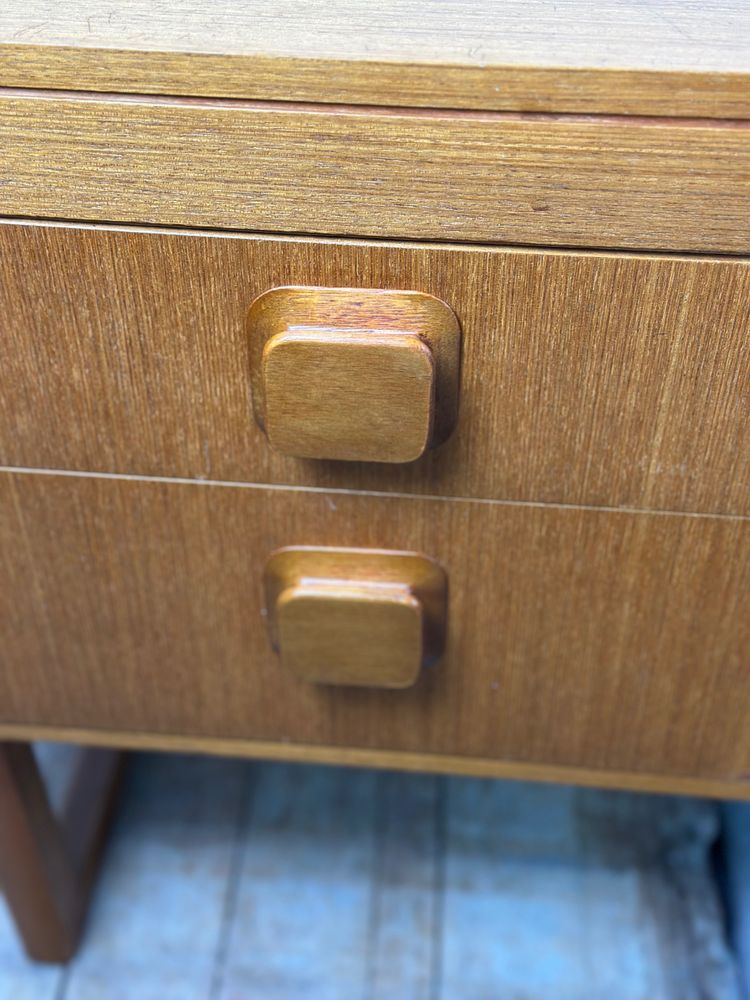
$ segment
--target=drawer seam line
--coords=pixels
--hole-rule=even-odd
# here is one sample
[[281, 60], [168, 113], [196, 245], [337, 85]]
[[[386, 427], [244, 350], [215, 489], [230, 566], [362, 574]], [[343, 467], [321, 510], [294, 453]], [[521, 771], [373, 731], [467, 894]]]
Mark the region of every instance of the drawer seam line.
[[0, 217], [0, 225], [27, 226], [150, 235], [294, 243], [323, 243], [327, 245], [379, 246], [387, 249], [436, 250], [469, 253], [495, 252], [499, 254], [510, 252], [556, 256], [621, 257], [640, 259], [660, 258], [681, 262], [750, 263], [750, 248], [740, 251], [687, 249], [676, 247], [636, 247], [625, 245], [592, 244], [584, 246], [572, 244], [546, 242], [532, 243], [501, 239], [440, 239], [432, 237], [383, 236], [351, 231], [344, 233], [320, 232], [311, 230], [242, 228], [203, 226], [193, 224], [148, 222], [140, 220], [112, 220], [3, 213]]
[[647, 515], [745, 522], [750, 521], [750, 515], [644, 508], [621, 506], [582, 504], [547, 501], [516, 500], [452, 495], [425, 494], [396, 491], [355, 489], [295, 484], [265, 483], [202, 478], [151, 475], [0, 465], [0, 474], [25, 475], [146, 483], [283, 492], [294, 492], [317, 495], [328, 495], [455, 503], [466, 503], [497, 506], [628, 514]]

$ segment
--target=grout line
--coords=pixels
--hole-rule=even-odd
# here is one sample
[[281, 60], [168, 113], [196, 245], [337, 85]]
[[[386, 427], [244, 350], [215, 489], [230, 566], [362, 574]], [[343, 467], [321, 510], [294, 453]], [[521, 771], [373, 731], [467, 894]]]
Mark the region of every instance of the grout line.
[[244, 866], [245, 850], [252, 817], [256, 778], [254, 763], [248, 761], [242, 785], [241, 799], [237, 819], [231, 860], [228, 873], [220, 931], [215, 953], [208, 1000], [219, 1000], [221, 994], [231, 942], [232, 928], [236, 915], [238, 903], [240, 882]]
[[379, 953], [379, 933], [382, 921], [382, 903], [385, 856], [390, 802], [391, 798], [388, 794], [388, 787], [393, 781], [393, 774], [381, 773], [377, 775], [376, 808], [373, 829], [373, 854], [371, 875], [369, 908], [367, 921], [366, 948], [364, 967], [365, 976], [363, 994], [364, 1000], [373, 1000], [377, 997], [376, 982]]
[[446, 897], [447, 829], [447, 816], [449, 796], [449, 783], [445, 777], [436, 777], [435, 825], [435, 866], [433, 896], [432, 955], [430, 981], [429, 1000], [442, 1000], [443, 988], [443, 963], [444, 921]]
[[53, 1000], [65, 1000], [68, 993], [72, 972], [72, 962], [61, 970], [61, 976], [55, 991]]
[[148, 475], [0, 465], [0, 474], [27, 475], [174, 485], [190, 485], [200, 487], [228, 488], [289, 493], [302, 493], [341, 496], [473, 504], [489, 506], [597, 512], [746, 522], [750, 520], [750, 515], [643, 508], [623, 506], [599, 505], [544, 501], [516, 500], [380, 490], [373, 490], [291, 484], [263, 483], [187, 477]]

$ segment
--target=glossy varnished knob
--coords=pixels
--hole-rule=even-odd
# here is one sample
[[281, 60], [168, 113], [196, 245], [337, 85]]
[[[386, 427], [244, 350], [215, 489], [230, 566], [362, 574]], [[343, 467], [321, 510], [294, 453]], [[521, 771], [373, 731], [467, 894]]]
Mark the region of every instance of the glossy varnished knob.
[[285, 668], [304, 680], [317, 683], [392, 688], [408, 687], [415, 682], [422, 667], [440, 656], [445, 641], [446, 581], [443, 569], [431, 559], [415, 553], [374, 550], [294, 547], [274, 552], [266, 567], [265, 580], [267, 612], [272, 641]]
[[258, 423], [265, 431], [272, 446], [283, 453], [300, 458], [399, 463], [414, 461], [449, 435], [456, 419], [460, 346], [459, 324], [451, 308], [434, 296], [412, 291], [286, 287], [269, 290], [254, 301], [248, 315], [254, 412]]

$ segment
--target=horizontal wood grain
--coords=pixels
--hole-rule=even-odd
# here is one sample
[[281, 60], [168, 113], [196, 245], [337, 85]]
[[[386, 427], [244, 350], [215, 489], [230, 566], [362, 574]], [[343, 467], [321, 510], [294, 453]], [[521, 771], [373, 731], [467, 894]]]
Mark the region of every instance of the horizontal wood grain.
[[97, 747], [114, 747], [138, 751], [160, 751], [172, 753], [195, 753], [262, 760], [269, 760], [465, 776], [640, 791], [644, 793], [671, 794], [744, 800], [750, 799], [750, 780], [726, 781], [692, 777], [688, 775], [675, 776], [555, 766], [441, 754], [375, 750], [237, 739], [156, 734], [117, 730], [85, 729], [66, 727], [17, 725], [0, 722], [0, 738], [21, 740], [43, 740]]
[[717, 123], [511, 115], [258, 105], [248, 103], [4, 91], [0, 96], [0, 213], [7, 215], [348, 236], [737, 253], [750, 251], [750, 122]]
[[567, 0], [562, 5], [543, 0], [389, 0], [374, 7], [370, 0], [246, 0], [241, 4], [175, 2], [155, 7], [149, 0], [102, 5], [76, 0], [7, 0], [0, 16], [0, 83], [8, 85], [275, 99], [528, 110], [724, 116], [750, 116], [750, 12], [741, 0], [716, 5], [666, 0], [605, 0], [593, 7], [587, 0]]
[[[750, 265], [744, 261], [361, 243], [10, 224], [0, 226], [0, 313], [3, 317], [3, 391], [0, 395], [0, 465], [476, 497], [480, 498], [750, 515]], [[250, 339], [245, 328], [247, 309], [258, 293], [282, 284], [406, 288], [431, 293], [454, 307], [462, 327], [463, 351], [457, 427], [446, 443], [412, 464], [399, 466], [297, 460], [274, 452], [253, 418], [250, 385]]]
[[[750, 691], [746, 682], [750, 636], [750, 525], [748, 521], [378, 497], [7, 473], [0, 478], [3, 653], [0, 669], [0, 719], [4, 724], [139, 732], [156, 736], [250, 740], [494, 759], [507, 762], [743, 782], [750, 772]], [[421, 551], [439, 561], [449, 577], [446, 654], [412, 688], [401, 691], [349, 690], [308, 685], [282, 671], [269, 642], [261, 610], [263, 566], [271, 550], [296, 543]]]

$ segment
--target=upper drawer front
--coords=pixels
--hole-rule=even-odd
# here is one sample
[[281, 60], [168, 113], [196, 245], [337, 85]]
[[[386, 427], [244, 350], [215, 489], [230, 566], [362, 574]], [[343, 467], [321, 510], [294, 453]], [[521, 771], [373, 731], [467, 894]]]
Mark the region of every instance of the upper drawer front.
[[709, 252], [747, 253], [750, 248], [750, 128], [746, 122], [409, 111], [135, 97], [69, 95], [7, 92], [0, 94], [0, 213], [5, 215], [294, 233]]
[[[0, 722], [323, 744], [425, 752], [648, 773], [746, 780], [750, 769], [750, 686], [747, 681], [750, 640], [750, 522], [733, 519], [339, 494], [36, 474], [2, 474], [0, 478], [0, 621], [4, 626], [0, 670]], [[264, 565], [273, 550], [290, 544], [413, 550], [437, 560], [446, 572], [448, 601], [445, 651], [405, 690], [354, 688], [299, 679], [272, 651], [262, 610]]]
[[[0, 464], [535, 501], [750, 515], [750, 266], [747, 262], [483, 248], [445, 248], [37, 226], [0, 224], [0, 301], [3, 389], [0, 399]], [[246, 316], [251, 301], [268, 288], [285, 285], [408, 289], [430, 293], [452, 306], [460, 321], [463, 340], [457, 427], [448, 441], [412, 465], [392, 466], [298, 460], [274, 452], [252, 417]]]

